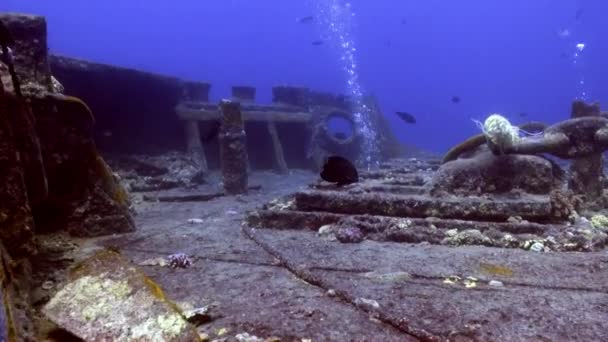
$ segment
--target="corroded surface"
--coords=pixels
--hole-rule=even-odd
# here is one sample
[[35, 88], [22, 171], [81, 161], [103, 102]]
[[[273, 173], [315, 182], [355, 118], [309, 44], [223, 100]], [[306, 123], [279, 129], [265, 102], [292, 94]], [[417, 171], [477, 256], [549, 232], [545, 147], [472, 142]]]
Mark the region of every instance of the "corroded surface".
[[244, 127], [244, 122], [242, 118], [240, 103], [228, 100], [222, 100], [219, 107], [222, 114], [221, 127], [221, 131], [219, 136], [220, 152], [220, 162], [222, 171], [224, 187], [227, 194], [240, 194], [247, 192], [248, 178], [248, 173], [247, 166], [249, 162], [248, 158], [246, 140], [247, 138]]
[[134, 227], [128, 208], [128, 197], [97, 150], [92, 135], [93, 117], [87, 106], [81, 101], [68, 98], [45, 97], [32, 99], [31, 101], [36, 122], [36, 129], [42, 148], [42, 156], [48, 181], [49, 193], [43, 202], [36, 206], [35, 216], [41, 230], [57, 230], [57, 227], [66, 227], [74, 236], [95, 236], [120, 232], [132, 231]]
[[[306, 338], [315, 341], [341, 341], [356, 340], [379, 341], [416, 341], [416, 339], [376, 319], [318, 288], [300, 279], [284, 268], [270, 255], [241, 233], [240, 228], [245, 212], [274, 197], [284, 195], [311, 181], [315, 175], [295, 170], [289, 177], [272, 173], [252, 173], [252, 182], [262, 184], [264, 192], [251, 192], [237, 198], [222, 197], [205, 203], [204, 207], [196, 202], [164, 203], [145, 202], [137, 206], [139, 214], [136, 218], [139, 230], [129, 235], [106, 240], [103, 244], [120, 249], [123, 254], [139, 264], [179, 252], [186, 253], [192, 260], [194, 265], [185, 269], [173, 269], [156, 265], [142, 266], [143, 270], [164, 288], [168, 296], [184, 307], [209, 307], [210, 319], [198, 326], [200, 333], [208, 336], [210, 340], [226, 338], [230, 341], [237, 335], [246, 333], [263, 338], [277, 337], [282, 341], [301, 341]], [[187, 221], [195, 217], [201, 221], [191, 223]], [[216, 184], [203, 187], [209, 192]], [[185, 195], [190, 191], [182, 190]]]
[[[0, 95], [0, 241], [6, 244], [9, 252], [13, 255], [27, 255], [34, 251], [34, 225], [28, 193], [28, 184], [38, 184], [33, 177], [40, 175], [36, 169], [27, 171], [28, 161], [34, 161], [35, 155], [27, 155], [28, 150], [25, 137], [15, 137], [15, 133], [29, 130], [33, 127], [22, 126], [16, 127], [14, 123], [22, 123], [26, 121], [23, 116], [28, 114], [24, 104], [9, 95]], [[35, 188], [30, 188], [29, 195], [36, 199], [46, 194], [40, 192]], [[21, 153], [26, 154], [23, 158], [18, 158]], [[41, 166], [31, 163], [31, 167]], [[26, 179], [26, 175], [32, 176], [32, 178]]]
[[417, 160], [386, 163], [384, 169], [362, 173], [361, 182], [343, 188], [321, 182], [311, 185], [310, 189], [299, 191], [290, 196], [273, 201], [249, 216], [249, 224], [260, 228], [324, 230], [324, 234], [339, 235], [343, 229], [357, 228], [368, 240], [418, 243], [423, 242], [445, 245], [479, 245], [512, 248], [561, 251], [591, 251], [603, 249], [608, 242], [608, 234], [605, 228], [591, 224], [588, 219], [579, 217], [576, 211], [580, 205], [580, 199], [563, 189], [566, 178], [558, 165], [543, 158], [532, 156], [493, 156], [486, 152], [478, 157], [446, 163], [435, 172], [437, 161], [423, 161]]
[[525, 218], [534, 219], [540, 219], [549, 215], [551, 210], [551, 205], [548, 198], [531, 197], [520, 199], [514, 199], [506, 198], [500, 202], [494, 199], [469, 197], [465, 198], [436, 199], [421, 195], [414, 195], [404, 196], [392, 194], [360, 194], [353, 195], [348, 193], [313, 191], [305, 191], [295, 194], [295, 204], [297, 209], [307, 211], [315, 210], [349, 214], [366, 214], [405, 217], [425, 217], [430, 216], [448, 218], [481, 219], [504, 219], [518, 215]]
[[594, 341], [605, 340], [608, 336], [604, 328], [608, 298], [607, 277], [608, 257], [607, 253], [537, 254], [520, 250], [477, 247], [452, 248], [428, 245], [402, 245], [366, 241], [361, 244], [347, 245], [320, 239], [311, 232], [258, 230], [251, 233], [258, 243], [280, 260], [290, 270], [307, 281], [327, 290], [332, 290], [346, 301], [356, 305], [363, 299], [375, 301], [377, 306], [362, 306], [365, 311], [423, 340], [452, 341], [527, 341], [534, 340], [559, 341], [563, 340]]
[[[39, 88], [45, 90], [50, 90], [52, 84], [47, 52], [47, 28], [46, 19], [41, 16], [13, 13], [4, 13], [0, 15], [0, 19], [9, 29], [15, 41], [15, 46], [13, 47], [15, 63], [15, 68], [21, 83], [22, 88], [26, 89], [30, 87]], [[2, 83], [4, 83], [6, 89], [12, 90], [12, 83], [8, 75], [2, 72]]]
[[186, 321], [175, 305], [168, 300], [159, 286], [114, 252], [102, 251], [78, 265], [72, 270], [69, 281], [47, 304], [44, 309], [45, 314], [63, 329], [87, 341], [107, 340], [118, 341], [130, 341], [134, 340], [151, 341], [195, 341], [199, 338], [194, 330]]
[[[456, 160], [444, 164], [440, 170], [434, 177], [431, 192], [443, 192], [466, 195], [473, 194], [479, 195], [508, 192], [517, 189], [523, 192], [535, 194], [547, 194], [554, 187], [556, 182], [554, 168], [550, 161], [541, 157], [530, 155], [509, 155], [495, 156], [490, 153], [481, 153], [472, 158]], [[475, 163], [475, 168], [470, 167], [471, 163]]]
[[27, 275], [29, 263], [15, 261], [8, 253], [0, 241], [0, 341], [34, 341], [34, 331], [30, 308], [28, 304], [28, 295], [27, 291], [29, 279], [23, 277]]
[[[568, 227], [568, 223], [549, 224], [512, 220], [507, 222], [475, 221], [433, 218], [406, 218], [364, 215], [350, 215], [321, 212], [289, 211], [293, 203], [283, 198], [314, 179], [315, 175], [293, 174], [289, 177], [267, 174], [252, 173], [252, 181], [263, 185], [263, 190], [234, 198], [216, 198], [202, 205], [196, 202], [164, 203], [143, 202], [138, 207], [138, 231], [130, 235], [106, 240], [103, 244], [119, 249], [136, 263], [166, 290], [168, 296], [184, 307], [206, 307], [209, 313], [206, 320], [199, 323], [198, 331], [211, 339], [231, 338], [246, 333], [265, 339], [274, 336], [283, 341], [319, 340], [420, 341], [497, 341], [566, 340], [589, 341], [605, 340], [604, 322], [608, 303], [607, 279], [608, 255], [604, 252], [536, 252], [514, 248], [496, 248], [460, 244], [456, 247], [422, 243], [395, 243], [382, 241], [383, 234], [392, 229], [403, 231], [420, 226], [443, 234], [453, 229], [464, 231], [472, 227], [484, 233], [494, 230], [523, 238], [527, 235], [552, 234]], [[437, 164], [414, 160], [388, 162], [393, 183], [419, 184]], [[330, 224], [345, 219], [368, 233], [381, 228], [359, 244], [344, 244], [318, 233], [317, 227]], [[267, 210], [259, 213], [273, 215], [263, 222], [274, 224], [260, 229], [239, 226], [246, 212], [263, 202], [269, 202]], [[184, 253], [194, 262], [188, 269], [174, 269], [149, 262], [179, 252]], [[383, 179], [379, 170], [371, 176], [375, 182]], [[341, 192], [334, 187], [322, 191]], [[314, 184], [314, 188], [324, 188], [324, 184]], [[367, 179], [366, 189], [374, 188]], [[181, 190], [184, 196], [194, 190]]]

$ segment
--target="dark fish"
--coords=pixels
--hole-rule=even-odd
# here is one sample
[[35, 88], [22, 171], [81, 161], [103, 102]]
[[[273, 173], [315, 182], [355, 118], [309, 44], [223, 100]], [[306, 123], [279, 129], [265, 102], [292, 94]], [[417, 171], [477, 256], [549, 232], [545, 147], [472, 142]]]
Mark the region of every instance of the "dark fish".
[[451, 102], [454, 103], [459, 103], [461, 100], [462, 99], [458, 96], [454, 96], [451, 98]]
[[406, 18], [402, 18], [401, 20], [401, 24], [403, 25], [407, 24], [407, 22]]
[[520, 112], [519, 115], [521, 117], [527, 117], [528, 115], [528, 113], [524, 112]]
[[406, 112], [395, 112], [397, 116], [405, 122], [411, 124], [415, 124], [416, 122], [416, 118], [412, 115]]
[[353, 164], [348, 160], [342, 157], [338, 156], [329, 156], [326, 160], [323, 166], [323, 170], [321, 171], [320, 176], [322, 179], [328, 182], [335, 183], [339, 186], [358, 182], [358, 174], [357, 170]]
[[312, 16], [304, 16], [306, 17], [299, 18], [298, 17], [297, 22], [303, 24], [308, 24], [313, 22], [314, 21], [314, 17]]
[[205, 133], [205, 134], [201, 135], [201, 141], [204, 142], [210, 142], [218, 136], [221, 126], [221, 124], [219, 120], [217, 121], [212, 121], [210, 125], [210, 126]]
[[560, 55], [561, 58], [565, 58], [568, 57], [568, 54], [564, 52], [563, 51]]
[[312, 45], [317, 46], [319, 46], [323, 44], [325, 42], [322, 40], [316, 40], [312, 42]]
[[386, 40], [385, 42], [385, 46], [387, 47], [391, 47], [392, 45], [392, 41], [390, 40]]
[[580, 20], [582, 17], [584, 13], [584, 9], [583, 8], [579, 8], [579, 10], [578, 8], [575, 14], [575, 18], [576, 20]]

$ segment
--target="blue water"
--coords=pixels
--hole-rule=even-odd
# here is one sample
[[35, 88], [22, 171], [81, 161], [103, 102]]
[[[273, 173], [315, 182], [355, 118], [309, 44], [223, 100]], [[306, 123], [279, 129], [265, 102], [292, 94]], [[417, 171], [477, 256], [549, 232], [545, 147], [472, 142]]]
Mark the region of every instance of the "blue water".
[[[502, 113], [516, 123], [528, 120], [538, 120], [551, 123], [568, 117], [571, 100], [581, 96], [608, 104], [608, 46], [605, 39], [608, 35], [604, 14], [608, 12], [608, 2], [604, 0], [373, 0], [350, 0], [351, 21], [341, 28], [352, 45], [345, 47], [330, 34], [326, 19], [310, 24], [299, 24], [296, 19], [310, 14], [322, 18], [320, 11], [331, 5], [346, 6], [347, 0], [183, 0], [175, 1], [147, 0], [115, 0], [93, 1], [71, 0], [3, 0], [0, 9], [46, 15], [48, 21], [51, 52], [213, 83], [211, 98], [215, 100], [229, 95], [231, 84], [257, 86], [260, 101], [268, 103], [272, 86], [280, 84], [302, 85], [321, 90], [340, 92], [360, 91], [375, 94], [401, 141], [439, 152], [478, 131], [471, 118], [482, 120], [492, 112]], [[394, 116], [393, 111], [411, 112], [419, 122], [415, 125], [407, 125]], [[575, 57], [577, 43], [584, 43], [586, 48]], [[310, 42], [324, 38], [325, 44], [314, 46]], [[450, 102], [453, 95], [463, 99], [457, 104]], [[583, 9], [579, 21], [574, 18], [579, 8]], [[352, 46], [352, 59], [343, 58]], [[355, 77], [348, 73], [355, 62]], [[528, 118], [519, 118], [519, 112], [527, 112]]]

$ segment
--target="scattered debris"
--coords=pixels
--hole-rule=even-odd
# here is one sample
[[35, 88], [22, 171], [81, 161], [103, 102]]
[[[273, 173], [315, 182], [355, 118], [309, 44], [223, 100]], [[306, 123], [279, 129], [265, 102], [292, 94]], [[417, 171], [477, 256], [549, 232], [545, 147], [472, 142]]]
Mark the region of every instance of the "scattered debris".
[[203, 307], [187, 310], [184, 310], [184, 315], [189, 322], [197, 326], [205, 324], [213, 320], [210, 314], [210, 309], [208, 305]]
[[481, 264], [480, 262], [480, 271], [481, 271], [490, 275], [497, 276], [511, 277], [515, 273], [509, 268], [504, 266], [491, 264], [489, 263], [482, 262]]
[[491, 246], [493, 243], [491, 239], [483, 234], [477, 229], [469, 229], [459, 232], [455, 235], [446, 237], [443, 242], [445, 244], [458, 246], [461, 245], [482, 245]]
[[464, 284], [466, 288], [473, 288], [477, 287], [477, 279], [473, 277], [466, 277], [468, 278], [464, 279], [463, 284]]
[[364, 235], [360, 229], [356, 227], [341, 227], [335, 232], [335, 236], [338, 241], [342, 243], [361, 243], [364, 239]]
[[373, 272], [369, 272], [364, 274], [365, 277], [376, 280], [380, 281], [389, 282], [394, 282], [408, 280], [412, 280], [412, 275], [406, 272], [398, 271], [399, 272], [382, 273], [375, 271]]
[[164, 267], [168, 265], [169, 263], [167, 259], [168, 258], [159, 257], [157, 258], [147, 259], [137, 264], [140, 266], [157, 266]]
[[168, 265], [173, 268], [187, 268], [191, 266], [192, 265], [192, 261], [191, 260], [188, 256], [183, 253], [177, 253], [169, 256], [168, 257]]
[[265, 206], [270, 210], [273, 210], [282, 211], [286, 210], [291, 209], [294, 203], [293, 199], [289, 200], [281, 199], [275, 199], [271, 201]]
[[541, 252], [545, 251], [545, 246], [543, 243], [543, 241], [539, 241], [529, 240], [531, 241], [526, 241], [524, 244], [524, 249], [527, 249], [531, 251], [537, 252]]
[[[174, 195], [160, 196], [144, 195], [143, 198], [145, 201], [154, 202], [203, 202], [212, 200], [227, 195], [223, 192], [216, 192], [218, 193], [200, 194]], [[249, 187], [246, 189], [256, 191], [261, 189], [261, 186], [257, 185], [249, 186]]]
[[334, 241], [337, 239], [335, 235], [336, 226], [334, 225], [324, 225], [319, 228], [317, 234], [320, 237], [329, 241]]
[[504, 284], [500, 281], [494, 280], [490, 280], [488, 283], [489, 286], [500, 287], [504, 286], [502, 285]]
[[462, 278], [458, 276], [454, 275], [453, 275], [444, 279], [443, 282], [445, 284], [454, 285], [458, 284], [456, 283], [462, 279]]
[[377, 301], [360, 297], [355, 299], [355, 305], [356, 305], [362, 308], [367, 311], [372, 311], [377, 310], [381, 307]]
[[235, 336], [235, 337], [238, 342], [262, 342], [265, 340], [261, 338], [254, 335], [252, 335], [248, 333], [240, 333]]
[[201, 177], [199, 168], [187, 153], [174, 151], [156, 156], [140, 155], [118, 156], [108, 160], [111, 167], [120, 175], [122, 184], [132, 191], [155, 191], [171, 189], [179, 187], [194, 187], [205, 183], [204, 177]]

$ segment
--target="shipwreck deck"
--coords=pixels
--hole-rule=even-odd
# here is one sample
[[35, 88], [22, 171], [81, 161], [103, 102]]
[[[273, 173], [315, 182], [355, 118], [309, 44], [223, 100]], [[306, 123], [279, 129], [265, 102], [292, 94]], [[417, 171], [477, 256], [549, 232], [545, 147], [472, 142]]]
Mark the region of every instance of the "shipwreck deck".
[[[205, 202], [143, 202], [138, 205], [137, 232], [116, 238], [102, 240], [99, 244], [116, 248], [137, 263], [180, 252], [190, 255], [194, 263], [191, 268], [179, 269], [157, 266], [142, 266], [145, 271], [165, 289], [167, 296], [180, 303], [188, 303], [194, 307], [209, 306], [211, 319], [197, 328], [212, 339], [246, 333], [262, 338], [277, 337], [282, 341], [345, 341], [349, 340], [420, 341], [593, 341], [606, 340], [605, 320], [608, 314], [608, 254], [605, 250], [594, 252], [535, 252], [518, 248], [501, 248], [469, 245], [449, 246], [431, 243], [397, 243], [384, 238], [369, 239], [357, 244], [347, 244], [320, 237], [315, 228], [328, 223], [302, 218], [301, 225], [251, 228], [246, 224], [248, 211], [259, 209], [260, 204], [298, 192], [306, 192], [317, 176], [304, 171], [295, 171], [289, 177], [268, 173], [254, 173], [250, 183], [260, 185], [260, 189], [238, 197], [217, 197]], [[504, 229], [540, 229], [546, 225], [532, 222], [502, 225]], [[439, 230], [447, 230], [451, 223], [467, 226], [466, 221], [455, 221], [445, 218], [434, 223]], [[162, 192], [172, 196], [191, 195], [193, 191], [173, 191]], [[192, 218], [202, 219], [196, 223], [187, 223]], [[195, 190], [213, 192], [212, 188]]]

